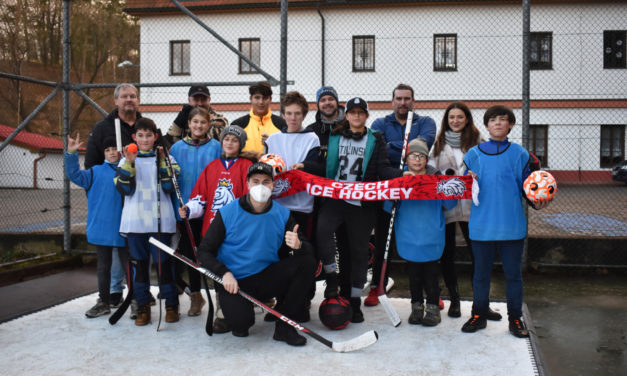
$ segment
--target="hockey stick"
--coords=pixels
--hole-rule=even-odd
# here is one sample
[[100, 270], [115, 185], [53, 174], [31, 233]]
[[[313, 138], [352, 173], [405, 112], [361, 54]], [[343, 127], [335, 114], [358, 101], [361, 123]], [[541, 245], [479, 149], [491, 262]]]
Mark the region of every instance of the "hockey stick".
[[128, 291], [127, 295], [122, 303], [118, 309], [109, 317], [109, 321], [110, 325], [115, 325], [124, 314], [128, 308], [134, 296], [133, 281], [133, 276], [131, 273], [131, 260], [129, 260], [127, 264], [127, 277]]
[[[391, 215], [382, 267], [380, 277], [379, 283], [377, 287], [377, 294], [380, 302], [386, 312], [394, 327], [398, 327], [401, 323], [401, 320], [397, 312], [396, 312], [386, 294], [384, 286], [385, 277], [387, 266], [387, 262], [393, 229], [396, 211], [397, 211], [398, 202], [397, 200], [394, 204]], [[407, 119], [405, 127], [403, 146], [401, 153], [400, 169], [403, 170], [406, 150], [413, 120], [413, 112], [411, 109], [408, 113]]]
[[[163, 150], [167, 166], [170, 173], [177, 198], [181, 207], [185, 206], [180, 190], [177, 178], [171, 162], [169, 153], [166, 147], [164, 145]], [[208, 314], [205, 327], [206, 333], [211, 337], [213, 333], [213, 319], [214, 309], [212, 300], [210, 294], [208, 284], [206, 278], [203, 278], [204, 282], [204, 287], [208, 300]], [[188, 218], [184, 218], [183, 220], [196, 262], [198, 264], [197, 247], [192, 229], [190, 224]]]
[[[350, 340], [342, 342], [333, 342], [325, 338], [276, 311], [255, 298], [247, 294], [239, 289], [238, 294], [260, 308], [276, 317], [287, 324], [291, 326], [295, 329], [308, 335], [337, 352], [349, 352], [359, 350], [374, 344], [378, 339], [378, 334], [372, 330]], [[149, 241], [160, 249], [199, 271], [218, 283], [222, 284], [222, 279], [210, 271], [195, 264], [195, 263], [166, 245], [151, 237]]]

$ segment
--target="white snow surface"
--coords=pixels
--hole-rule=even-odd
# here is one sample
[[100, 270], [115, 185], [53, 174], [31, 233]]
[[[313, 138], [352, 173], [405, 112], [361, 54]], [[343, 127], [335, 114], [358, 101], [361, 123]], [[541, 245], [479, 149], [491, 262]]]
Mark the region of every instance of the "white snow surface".
[[[326, 328], [319, 321], [317, 312], [324, 288], [320, 286], [311, 308], [312, 320], [303, 325], [331, 341], [346, 341], [374, 329], [379, 335], [378, 343], [353, 353], [337, 353], [307, 335], [307, 346], [293, 347], [272, 339], [275, 323], [263, 322], [263, 313], [256, 308], [256, 324], [251, 328], [249, 337], [237, 338], [228, 333], [209, 336], [204, 331], [207, 308], [205, 304], [201, 317], [186, 316], [190, 300], [184, 295], [180, 296], [181, 319], [178, 323], [166, 324], [164, 308], [160, 332], [156, 331], [159, 312], [158, 306], [152, 307], [152, 325], [137, 328], [127, 312], [114, 327], [108, 323], [107, 316], [91, 319], [86, 318], [83, 313], [96, 303], [97, 294], [82, 297], [0, 325], [0, 375], [194, 375], [198, 374], [221, 375], [508, 375], [535, 375], [529, 340], [516, 338], [509, 334], [506, 318], [499, 322], [488, 322], [487, 328], [471, 334], [461, 332], [461, 326], [470, 317], [471, 302], [462, 300], [462, 318], [452, 319], [447, 316], [448, 300], [442, 314], [442, 322], [436, 327], [415, 326], [406, 323], [410, 312], [410, 299], [390, 299], [403, 321], [399, 327], [394, 328], [381, 306], [362, 308], [366, 322], [349, 325], [345, 330], [333, 331]], [[491, 307], [506, 316], [506, 303], [491, 303]], [[151, 290], [156, 297], [158, 289], [154, 286]]]

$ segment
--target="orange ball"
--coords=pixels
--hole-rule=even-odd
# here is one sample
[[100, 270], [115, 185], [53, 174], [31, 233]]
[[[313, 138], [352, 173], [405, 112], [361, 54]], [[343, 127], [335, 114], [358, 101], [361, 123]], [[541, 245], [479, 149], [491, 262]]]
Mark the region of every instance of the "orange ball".
[[128, 152], [132, 153], [136, 153], [137, 151], [137, 145], [134, 143], [130, 143], [132, 144], [129, 144], [127, 148]]

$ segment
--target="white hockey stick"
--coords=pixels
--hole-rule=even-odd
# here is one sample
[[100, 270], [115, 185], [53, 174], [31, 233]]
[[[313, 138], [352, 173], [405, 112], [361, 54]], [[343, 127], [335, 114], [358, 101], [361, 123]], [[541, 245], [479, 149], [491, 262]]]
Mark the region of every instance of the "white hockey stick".
[[[342, 342], [333, 342], [323, 337], [295, 321], [274, 310], [255, 298], [240, 290], [237, 293], [265, 311], [271, 314], [299, 331], [308, 335], [337, 352], [350, 352], [362, 349], [375, 343], [378, 339], [378, 334], [372, 330], [350, 340]], [[222, 285], [222, 279], [207, 269], [197, 265], [186, 257], [178, 253], [173, 249], [152, 237], [148, 241], [160, 249], [197, 270]]]
[[[398, 327], [401, 323], [401, 320], [398, 314], [395, 310], [387, 296], [384, 287], [385, 276], [387, 267], [387, 262], [393, 229], [395, 216], [397, 208], [397, 202], [395, 202], [392, 211], [385, 249], [379, 284], [377, 288], [378, 299], [392, 323], [394, 327]], [[401, 153], [400, 169], [403, 170], [406, 150], [413, 120], [413, 110], [409, 110], [405, 127], [403, 146]]]

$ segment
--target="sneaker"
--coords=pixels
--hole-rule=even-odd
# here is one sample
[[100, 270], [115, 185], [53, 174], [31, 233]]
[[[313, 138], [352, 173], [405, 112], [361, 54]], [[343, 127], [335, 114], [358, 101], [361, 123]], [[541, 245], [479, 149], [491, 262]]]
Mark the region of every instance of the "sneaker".
[[339, 282], [339, 277], [336, 271], [329, 273], [325, 273], [326, 287], [324, 293], [324, 298], [326, 299], [336, 297], [338, 296]]
[[445, 306], [443, 301], [441, 297], [439, 297], [438, 306], [440, 310], [443, 310]]
[[136, 300], [134, 299], [132, 299], [130, 306], [131, 310], [130, 317], [131, 320], [133, 320], [137, 319], [138, 313], [138, 304]]
[[304, 346], [308, 340], [299, 334], [298, 333], [295, 328], [281, 321], [277, 321], [276, 324], [273, 339], [277, 341], [282, 341], [292, 346]]
[[188, 312], [188, 316], [198, 316], [201, 314], [202, 308], [206, 303], [206, 302], [202, 295], [200, 291], [198, 291], [190, 294], [191, 303]]
[[522, 322], [520, 318], [516, 318], [518, 319], [510, 319], [509, 322], [509, 329], [510, 333], [516, 337], [521, 338], [528, 338], [529, 336], [529, 332], [524, 323], [525, 322]]
[[477, 330], [486, 328], [487, 324], [486, 318], [482, 317], [478, 315], [474, 315], [463, 325], [462, 330], [462, 332], [471, 333], [476, 332]]
[[86, 317], [91, 318], [93, 318], [109, 314], [111, 312], [108, 304], [104, 303], [100, 298], [98, 298], [97, 303], [85, 313]]
[[353, 323], [360, 323], [364, 321], [364, 317], [362, 312], [360, 308], [361, 304], [361, 298], [359, 297], [350, 297], [350, 302], [352, 310], [352, 317], [350, 321]]
[[122, 304], [123, 300], [123, 296], [121, 292], [117, 293], [111, 293], [110, 296], [109, 307], [112, 308], [117, 308]]
[[240, 330], [234, 329], [231, 331], [233, 336], [240, 337], [246, 337], [250, 334], [249, 333], [248, 329], [246, 329]]
[[137, 316], [135, 320], [135, 325], [138, 326], [144, 326], [151, 322], [151, 310], [150, 305], [146, 304], [148, 305], [139, 306], [137, 310]]
[[495, 311], [493, 311], [490, 307], [487, 316], [486, 314], [486, 319], [492, 321], [500, 321], [502, 318], [501, 314]]
[[379, 301], [376, 287], [372, 288], [371, 288], [369, 293], [367, 297], [365, 298], [364, 302], [364, 306], [377, 306], [379, 303]]
[[435, 326], [441, 322], [440, 309], [437, 305], [431, 304], [427, 304], [425, 310], [425, 314], [422, 320], [422, 326]]
[[222, 334], [231, 331], [231, 328], [226, 319], [217, 317], [214, 321], [213, 326], [214, 333]]
[[408, 323], [415, 325], [417, 325], [421, 324], [423, 319], [424, 313], [424, 307], [422, 303], [416, 302], [412, 304], [412, 311], [408, 319]]
[[180, 318], [179, 311], [179, 306], [177, 305], [175, 306], [166, 306], [166, 310], [165, 321], [167, 323], [173, 323], [178, 322]]
[[448, 316], [451, 317], [456, 318], [461, 317], [460, 300], [459, 298], [452, 298], [451, 301], [448, 311]]

